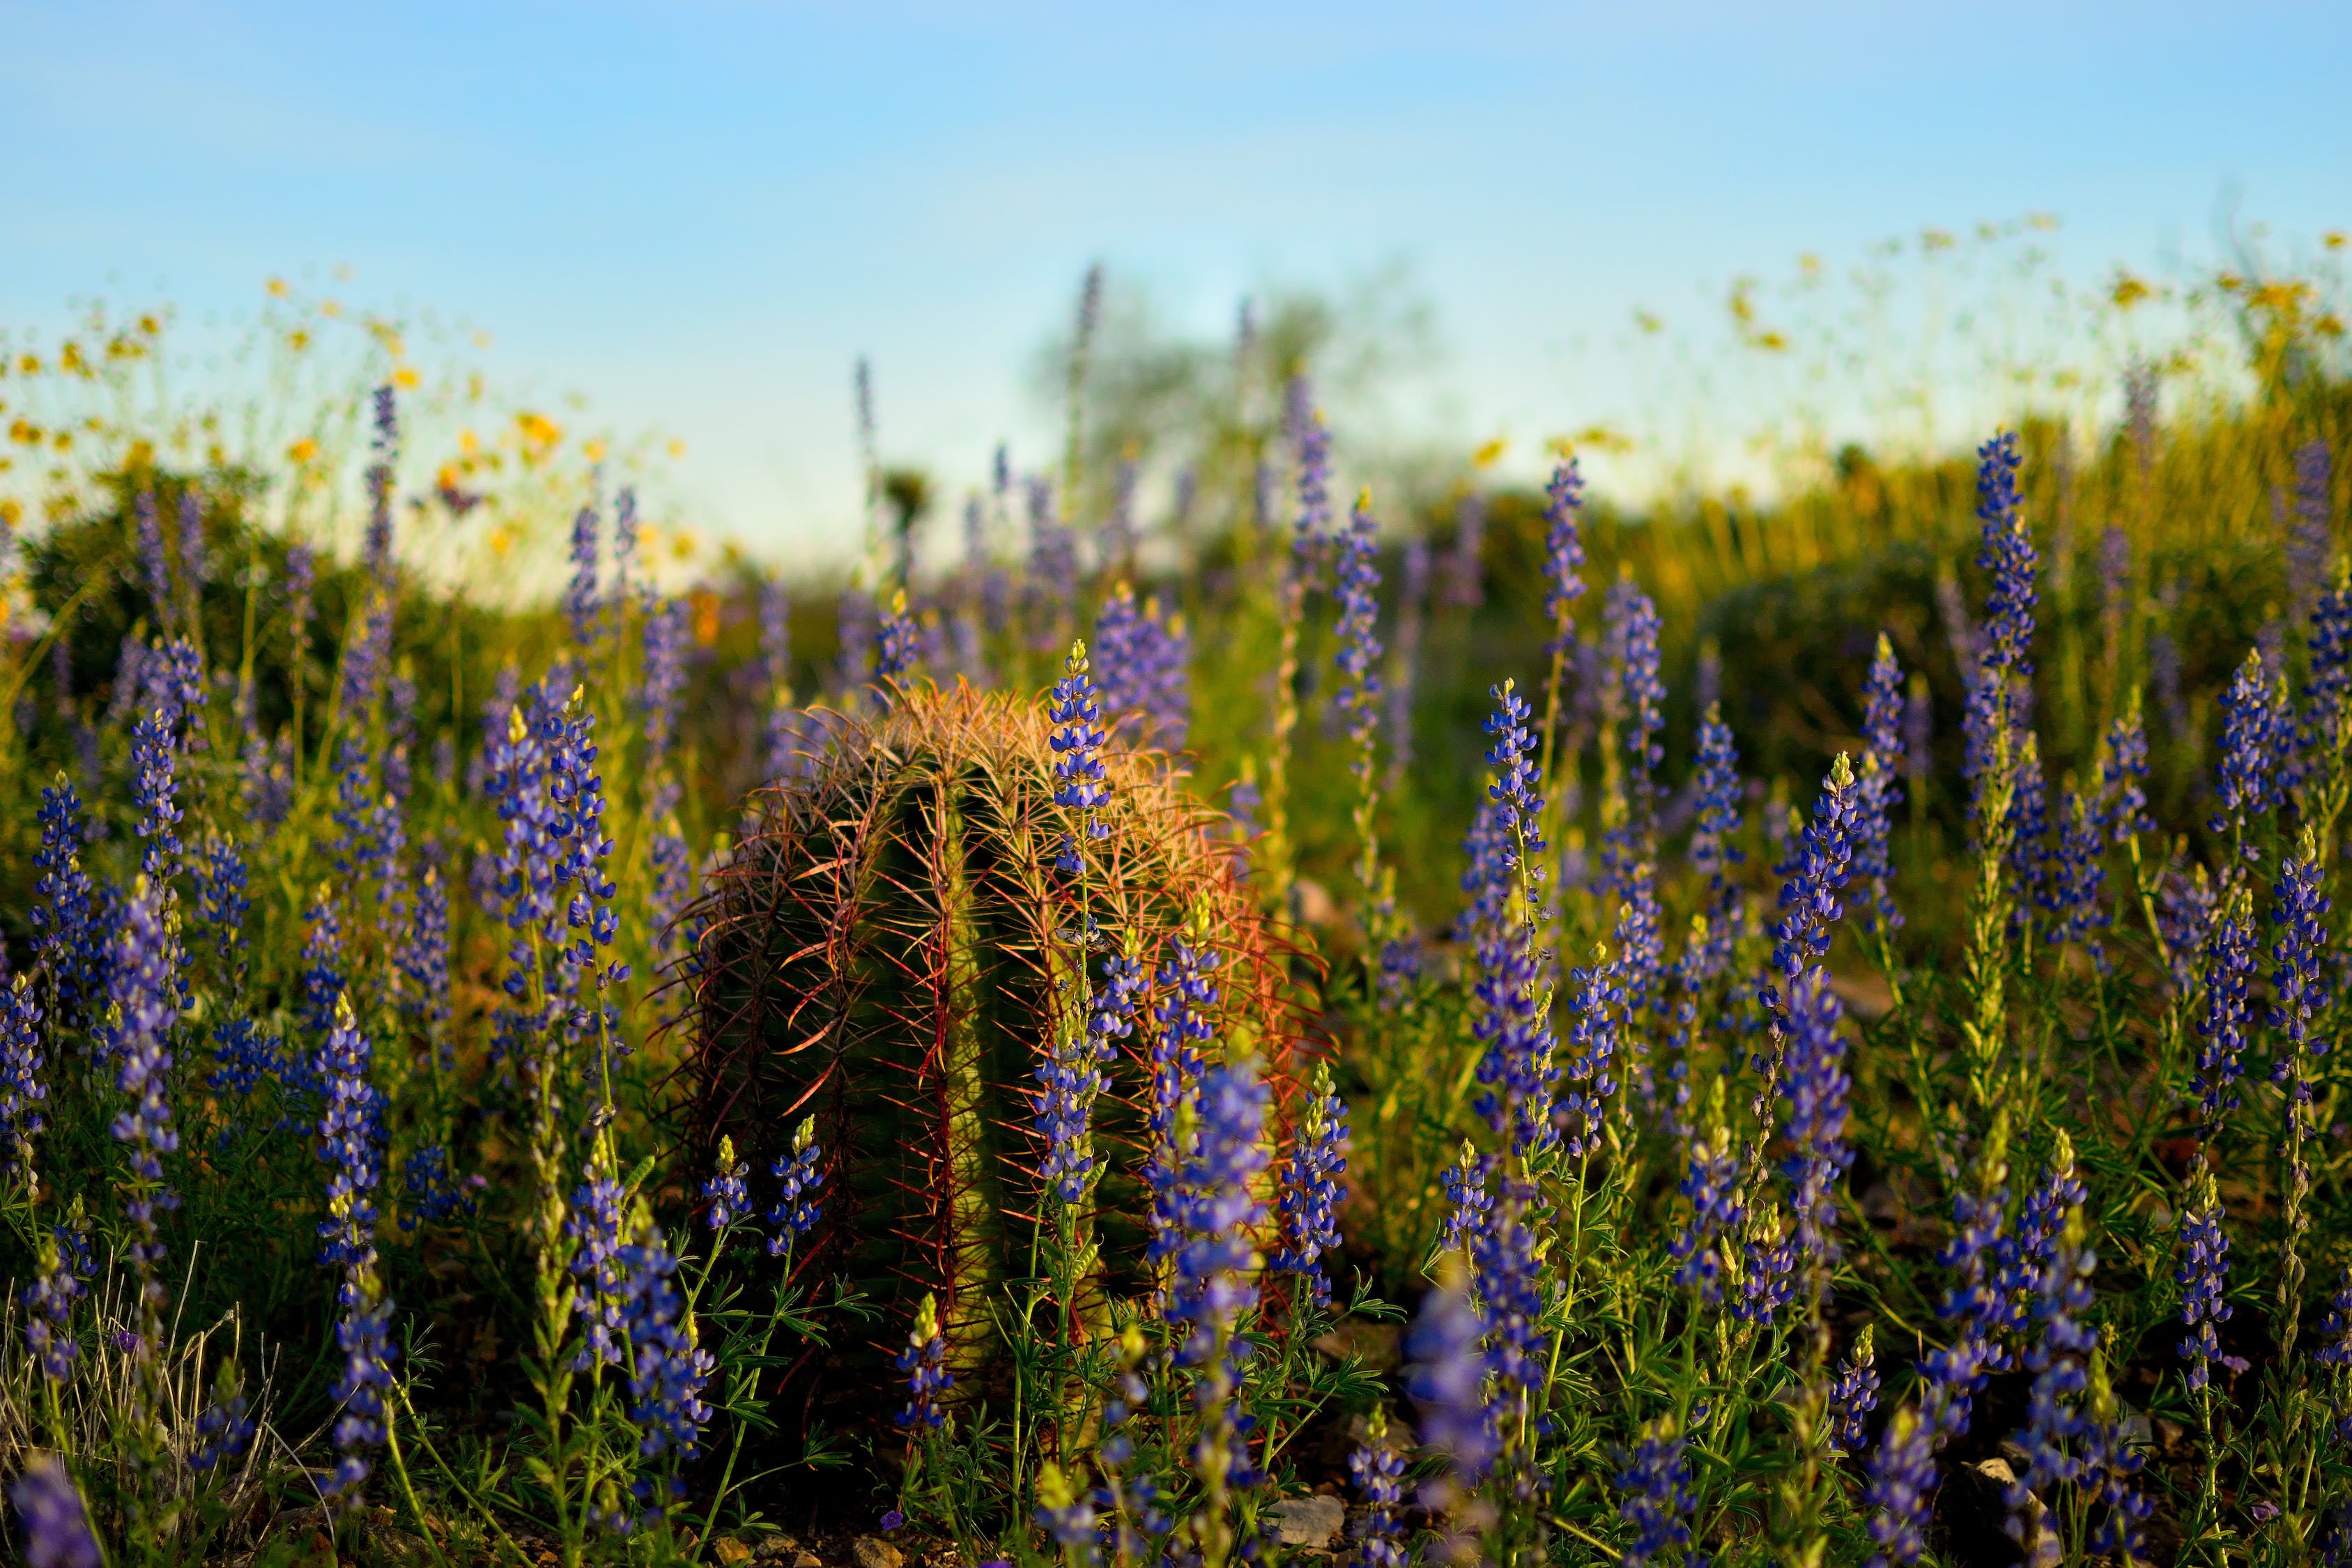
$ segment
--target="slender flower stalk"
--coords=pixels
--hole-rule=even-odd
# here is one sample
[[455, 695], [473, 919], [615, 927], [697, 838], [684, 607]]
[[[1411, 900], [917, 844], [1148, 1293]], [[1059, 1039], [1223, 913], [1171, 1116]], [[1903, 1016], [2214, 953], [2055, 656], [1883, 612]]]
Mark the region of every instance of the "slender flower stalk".
[[1289, 820], [1289, 764], [1298, 713], [1297, 696], [1299, 646], [1307, 596], [1313, 582], [1315, 563], [1329, 524], [1329, 437], [1320, 412], [1312, 412], [1301, 421], [1298, 432], [1297, 509], [1292, 542], [1284, 570], [1277, 610], [1279, 646], [1276, 668], [1271, 739], [1266, 756], [1264, 793], [1265, 829], [1259, 857], [1277, 901], [1286, 901], [1291, 890], [1292, 850]]
[[343, 1271], [337, 1300], [343, 1311], [336, 1334], [345, 1364], [333, 1392], [342, 1409], [333, 1434], [340, 1461], [321, 1487], [345, 1514], [357, 1506], [372, 1468], [368, 1453], [386, 1441], [392, 1414], [386, 1395], [392, 1388], [390, 1325], [393, 1304], [384, 1294], [377, 1270], [373, 1194], [382, 1176], [381, 1109], [368, 1079], [372, 1050], [345, 998], [338, 996], [334, 1028], [322, 1057], [330, 1078], [329, 1105], [320, 1127], [323, 1155], [335, 1168], [329, 1187], [329, 1217], [320, 1225], [321, 1264]]
[[1873, 1327], [1865, 1323], [1849, 1357], [1841, 1368], [1831, 1392], [1829, 1436], [1832, 1447], [1844, 1454], [1861, 1453], [1866, 1438], [1865, 1420], [1877, 1405], [1881, 1384], [1875, 1365]]
[[1901, 804], [1905, 753], [1902, 722], [1904, 707], [1903, 675], [1887, 636], [1882, 632], [1864, 688], [1864, 752], [1857, 778], [1852, 876], [1868, 880], [1870, 900], [1857, 913], [1864, 933], [1882, 938], [1901, 928], [1902, 919], [1888, 889], [1895, 871], [1890, 856], [1893, 813]]
[[1363, 1509], [1353, 1529], [1358, 1544], [1348, 1559], [1348, 1568], [1405, 1568], [1409, 1561], [1399, 1509], [1403, 1500], [1404, 1458], [1390, 1438], [1385, 1406], [1376, 1405], [1367, 1421], [1365, 1438], [1349, 1456], [1349, 1468]]
[[1440, 1458], [1444, 1467], [1421, 1487], [1419, 1501], [1433, 1520], [1443, 1521], [1433, 1561], [1463, 1568], [1482, 1562], [1481, 1538], [1494, 1522], [1494, 1509], [1480, 1494], [1496, 1452], [1494, 1420], [1484, 1392], [1486, 1363], [1478, 1349], [1484, 1328], [1472, 1302], [1466, 1273], [1459, 1259], [1448, 1256], [1436, 1284], [1426, 1296], [1404, 1347], [1411, 1362], [1406, 1386], [1420, 1412], [1419, 1435], [1424, 1447]]
[[1329, 1305], [1332, 1291], [1321, 1258], [1337, 1250], [1341, 1241], [1335, 1215], [1341, 1194], [1339, 1179], [1347, 1171], [1348, 1108], [1333, 1088], [1328, 1062], [1318, 1062], [1309, 1086], [1306, 1116], [1293, 1137], [1291, 1152], [1284, 1163], [1279, 1205], [1284, 1242], [1267, 1260], [1270, 1270], [1297, 1276], [1311, 1302], [1319, 1308]]
[[1977, 839], [1979, 873], [1970, 905], [1971, 931], [1964, 982], [1974, 1006], [1961, 1026], [1971, 1091], [1980, 1111], [1992, 1106], [2006, 1075], [2006, 969], [2012, 897], [2006, 877], [2011, 847], [2023, 693], [2030, 691], [2031, 647], [2035, 624], [2037, 554], [2021, 513], [2018, 472], [2021, 460], [2015, 435], [2002, 432], [1979, 447], [1977, 512], [1983, 527], [1979, 563], [1992, 578], [1979, 655], [1972, 664], [1964, 721], [1967, 748], [1964, 773], [1972, 784], [1969, 816]]
[[1574, 606], [1587, 586], [1580, 574], [1586, 561], [1580, 529], [1583, 479], [1573, 458], [1555, 467], [1547, 489], [1545, 560], [1545, 615], [1552, 634], [1546, 647], [1549, 658], [1539, 769], [1543, 777], [1552, 781], [1547, 828], [1556, 837], [1560, 827], [1562, 777], [1573, 769], [1563, 765], [1557, 753], [1569, 666], [1575, 648]]
[[2280, 1356], [2292, 1357], [2297, 1337], [2305, 1271], [2300, 1247], [2309, 1222], [2305, 1207], [2311, 1190], [2311, 1170], [2306, 1150], [2319, 1133], [2313, 1095], [2314, 1058], [2326, 1051], [2327, 1040], [2313, 1026], [2328, 1009], [2331, 993], [2323, 955], [2328, 944], [2327, 919], [2333, 904], [2325, 891], [2315, 835], [2306, 825], [2300, 845], [2283, 866], [2274, 889], [2271, 1025], [2279, 1043], [2272, 1076], [2281, 1090], [2283, 1133], [2278, 1152], [2283, 1226], [2277, 1289]]
[[1381, 881], [1376, 813], [1380, 795], [1375, 772], [1382, 647], [1375, 634], [1379, 605], [1378, 527], [1370, 509], [1370, 492], [1360, 493], [1340, 540], [1335, 575], [1339, 608], [1337, 667], [1341, 684], [1332, 700], [1345, 719], [1350, 751], [1349, 770], [1357, 785], [1353, 819], [1358, 848], [1356, 873], [1368, 956], [1376, 957], [1392, 935], [1380, 916]]
[[42, 1108], [47, 1097], [40, 1008], [28, 973], [19, 973], [9, 982], [5, 994], [0, 994], [0, 1175], [20, 1184], [27, 1203], [37, 1197], [39, 1189], [35, 1141], [46, 1126]]
[[1645, 1425], [1633, 1449], [1626, 1455], [1614, 1484], [1625, 1495], [1619, 1514], [1634, 1534], [1620, 1561], [1624, 1568], [1647, 1568], [1652, 1563], [1680, 1566], [1695, 1563], [1689, 1517], [1696, 1504], [1685, 1453], [1686, 1438], [1670, 1414]]

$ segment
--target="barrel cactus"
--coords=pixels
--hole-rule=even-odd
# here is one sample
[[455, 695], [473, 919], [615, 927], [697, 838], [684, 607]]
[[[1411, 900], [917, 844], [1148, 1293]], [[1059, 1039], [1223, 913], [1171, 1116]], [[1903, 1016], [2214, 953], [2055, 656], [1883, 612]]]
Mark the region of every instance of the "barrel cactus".
[[[752, 797], [742, 837], [699, 906], [690, 1065], [698, 1138], [713, 1149], [724, 1135], [766, 1172], [813, 1117], [823, 1215], [793, 1252], [797, 1278], [849, 1280], [880, 1310], [870, 1345], [841, 1345], [787, 1373], [780, 1416], [819, 1408], [828, 1425], [880, 1426], [905, 1382], [884, 1363], [932, 1298], [959, 1400], [1004, 1388], [1006, 1304], [1038, 1285], [1054, 1226], [1069, 1226], [1059, 1310], [1080, 1340], [1108, 1327], [1114, 1302], [1149, 1298], [1154, 1058], [1184, 1047], [1189, 981], [1193, 1038], [1213, 1027], [1205, 1058], [1252, 1058], [1272, 1093], [1267, 1139], [1280, 1142], [1302, 1105], [1292, 954], [1263, 917], [1223, 817], [1192, 798], [1163, 758], [1107, 747], [1082, 759], [1102, 770], [1073, 810], [1071, 731], [1041, 705], [992, 693], [921, 687], [828, 724], [824, 749]], [[1079, 1039], [1102, 1076], [1069, 1131], [1070, 1104], [1051, 1099], [1057, 1066]]]

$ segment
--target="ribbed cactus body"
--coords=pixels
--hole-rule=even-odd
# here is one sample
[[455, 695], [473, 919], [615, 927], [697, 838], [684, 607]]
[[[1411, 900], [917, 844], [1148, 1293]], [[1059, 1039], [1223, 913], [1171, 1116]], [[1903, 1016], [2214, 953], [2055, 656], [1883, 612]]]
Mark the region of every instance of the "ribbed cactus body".
[[881, 1312], [870, 1346], [843, 1346], [789, 1378], [831, 1425], [874, 1417], [898, 1393], [880, 1352], [902, 1343], [917, 1301], [935, 1292], [961, 1399], [999, 1383], [1002, 1315], [1043, 1270], [1036, 1253], [1045, 1147], [1034, 1126], [1038, 1063], [1083, 1004], [1076, 966], [1082, 952], [1095, 978], [1106, 950], [1139, 955], [1150, 977], [1130, 1034], [1118, 1041], [1091, 1120], [1097, 1173], [1080, 1229], [1096, 1256], [1072, 1306], [1084, 1332], [1109, 1298], [1149, 1294], [1149, 1201], [1140, 1181], [1160, 963], [1178, 933], [1217, 954], [1219, 1052], [1255, 1052], [1274, 1088], [1280, 1126], [1297, 1090], [1286, 955], [1264, 922], [1213, 813], [1191, 799], [1153, 757], [1109, 756], [1108, 837], [1089, 846], [1084, 887], [1054, 865], [1068, 824], [1055, 801], [1048, 723], [1036, 707], [992, 694], [902, 691], [886, 710], [844, 721], [803, 771], [757, 794], [741, 842], [702, 906], [692, 1066], [699, 1136], [730, 1135], [763, 1172], [807, 1114], [824, 1150], [824, 1217], [793, 1264], [802, 1279], [847, 1278]]

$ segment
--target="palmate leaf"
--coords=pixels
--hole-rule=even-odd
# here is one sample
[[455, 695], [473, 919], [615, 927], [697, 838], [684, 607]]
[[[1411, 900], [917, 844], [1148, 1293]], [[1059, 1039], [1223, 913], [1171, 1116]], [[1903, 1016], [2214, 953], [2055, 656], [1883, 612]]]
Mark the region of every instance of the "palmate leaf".
[[[1262, 916], [1214, 817], [1156, 755], [1110, 755], [1109, 837], [1092, 847], [1087, 910], [1053, 863], [1066, 824], [1054, 800], [1049, 725], [1037, 707], [992, 694], [900, 690], [887, 710], [839, 721], [803, 773], [759, 792], [743, 840], [700, 904], [688, 1064], [698, 1146], [729, 1135], [762, 1177], [804, 1116], [814, 1116], [824, 1173], [820, 1228], [795, 1249], [795, 1277], [838, 1277], [870, 1294], [880, 1312], [869, 1344], [845, 1335], [772, 1384], [780, 1426], [803, 1429], [819, 1411], [830, 1426], [880, 1431], [904, 1394], [889, 1363], [923, 1295], [935, 1292], [960, 1399], [1003, 1392], [1006, 1357], [988, 1304], [1013, 1283], [1035, 1278], [1042, 1144], [1033, 1131], [1034, 1069], [1067, 1005], [1053, 981], [1069, 963], [1062, 933], [1095, 928], [1094, 950], [1125, 948], [1155, 973], [1171, 935], [1190, 929], [1219, 956], [1219, 1049], [1255, 1052], [1275, 1091], [1276, 1137], [1286, 1137], [1300, 1091], [1289, 949]], [[1150, 1290], [1148, 1204], [1139, 1180], [1156, 980], [1106, 1071], [1111, 1084], [1093, 1111], [1097, 1179], [1077, 1244], [1094, 1258], [1071, 1308], [1082, 1337], [1107, 1326], [1108, 1300]]]

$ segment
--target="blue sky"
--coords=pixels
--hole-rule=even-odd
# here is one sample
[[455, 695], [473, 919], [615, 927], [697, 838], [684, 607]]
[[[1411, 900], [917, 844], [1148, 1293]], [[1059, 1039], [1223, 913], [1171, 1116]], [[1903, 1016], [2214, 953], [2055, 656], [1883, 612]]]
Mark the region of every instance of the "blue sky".
[[1539, 434], [1618, 415], [1613, 362], [1591, 350], [1641, 307], [1695, 313], [1740, 271], [1780, 272], [1801, 250], [1848, 257], [1880, 237], [2043, 210], [2063, 217], [2058, 249], [2074, 274], [2208, 253], [2224, 196], [2291, 237], [2352, 224], [2352, 122], [2340, 110], [2352, 9], [2339, 5], [781, 5], [680, 0], [662, 5], [0, 5], [10, 79], [0, 98], [1, 322], [58, 324], [73, 296], [172, 299], [194, 320], [252, 310], [264, 277], [350, 264], [354, 300], [444, 311], [497, 334], [488, 367], [503, 384], [584, 394], [604, 419], [683, 436], [682, 492], [692, 510], [767, 554], [837, 550], [857, 507], [847, 381], [856, 353], [875, 360], [886, 454], [976, 477], [995, 437], [1050, 440], [1024, 374], [1091, 259], [1147, 289], [1164, 316], [1221, 328], [1242, 293], [1272, 280], [1331, 285], [1402, 259], [1434, 308], [1444, 354], [1427, 403], [1440, 435]]

